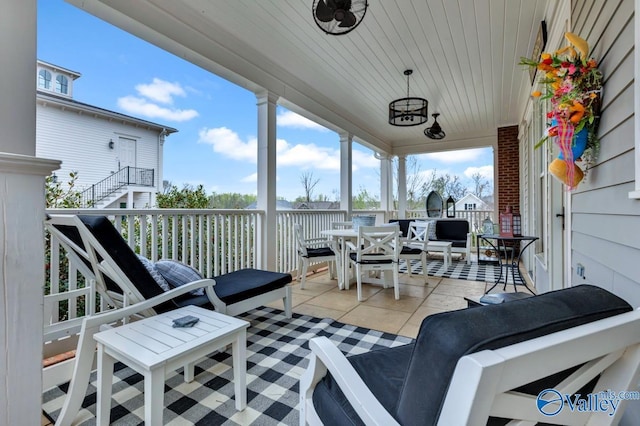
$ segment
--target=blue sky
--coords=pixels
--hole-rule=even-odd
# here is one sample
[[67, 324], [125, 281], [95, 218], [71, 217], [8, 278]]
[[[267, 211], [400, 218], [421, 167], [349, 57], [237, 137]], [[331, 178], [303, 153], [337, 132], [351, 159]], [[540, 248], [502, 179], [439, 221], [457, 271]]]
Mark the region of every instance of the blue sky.
[[[254, 94], [131, 35], [60, 0], [38, 0], [38, 59], [78, 72], [83, 75], [74, 82], [74, 99], [97, 106], [176, 128], [180, 131], [168, 137], [164, 147], [164, 178], [180, 187], [184, 184], [203, 184], [207, 192], [232, 192], [256, 194], [256, 145], [257, 125], [256, 99]], [[310, 172], [320, 180], [313, 194], [324, 194], [332, 200], [339, 198], [339, 135], [283, 108], [279, 107], [277, 115], [278, 162], [277, 179], [277, 195], [291, 200], [304, 193], [300, 178], [303, 173]], [[493, 177], [492, 150], [487, 148], [418, 156], [419, 167], [424, 174], [436, 169], [438, 174], [447, 173], [460, 176], [470, 186], [469, 175], [478, 170], [491, 182]], [[379, 162], [370, 150], [354, 142], [353, 194], [362, 187], [379, 197]]]

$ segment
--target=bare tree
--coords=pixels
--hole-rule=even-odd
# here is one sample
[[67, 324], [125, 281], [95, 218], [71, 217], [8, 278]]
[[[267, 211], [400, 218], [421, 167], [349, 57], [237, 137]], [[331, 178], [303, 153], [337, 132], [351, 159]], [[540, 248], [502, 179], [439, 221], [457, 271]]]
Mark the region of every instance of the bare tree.
[[441, 194], [442, 198], [447, 200], [448, 196], [452, 196], [456, 200], [462, 198], [469, 191], [464, 186], [460, 180], [460, 177], [456, 175], [452, 176], [448, 174], [437, 177], [432, 183], [431, 189]]
[[[424, 204], [424, 198], [426, 197], [427, 191], [435, 177], [435, 170], [433, 170], [430, 176], [423, 172], [416, 156], [407, 156], [405, 169], [406, 175], [407, 205], [409, 209], [416, 209], [421, 208]], [[395, 171], [396, 189], [397, 187], [397, 180], [399, 173], [399, 166], [397, 160], [395, 162]]]
[[488, 192], [490, 185], [487, 179], [485, 179], [478, 171], [471, 176], [473, 183], [473, 194], [482, 199], [485, 192]]
[[314, 177], [313, 172], [310, 171], [302, 173], [300, 177], [300, 182], [302, 183], [307, 204], [312, 201], [312, 196], [314, 188], [318, 184], [320, 179]]

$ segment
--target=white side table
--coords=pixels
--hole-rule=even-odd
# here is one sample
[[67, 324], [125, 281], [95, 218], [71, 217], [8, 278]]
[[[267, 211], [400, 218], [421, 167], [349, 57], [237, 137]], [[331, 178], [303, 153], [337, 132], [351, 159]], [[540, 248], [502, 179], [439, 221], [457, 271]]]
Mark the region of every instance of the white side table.
[[427, 247], [427, 251], [435, 251], [443, 253], [444, 263], [444, 267], [447, 271], [452, 260], [452, 254], [451, 250], [452, 244], [451, 242], [443, 241], [429, 241]]
[[[144, 376], [145, 425], [163, 425], [164, 393], [165, 373], [184, 367], [185, 382], [193, 381], [194, 374], [194, 363], [216, 350], [232, 344], [233, 374], [236, 410], [243, 410], [246, 406], [246, 330], [250, 323], [246, 321], [194, 306], [189, 306], [97, 333], [93, 336], [98, 344], [97, 358], [98, 362], [97, 425], [109, 425], [114, 362], [119, 360]], [[188, 328], [172, 328], [172, 319], [191, 315], [201, 319], [195, 326]]]

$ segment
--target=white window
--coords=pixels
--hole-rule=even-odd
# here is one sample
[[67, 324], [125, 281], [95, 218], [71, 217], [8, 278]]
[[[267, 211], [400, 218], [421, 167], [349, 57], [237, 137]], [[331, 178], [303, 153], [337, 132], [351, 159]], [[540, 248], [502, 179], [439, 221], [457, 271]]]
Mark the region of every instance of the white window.
[[68, 94], [68, 80], [66, 76], [62, 75], [57, 75], [56, 78], [56, 82], [55, 91], [58, 93], [64, 94]]
[[51, 73], [47, 70], [43, 69], [39, 71], [38, 76], [38, 86], [39, 88], [43, 88], [49, 90], [51, 89], [51, 81], [52, 77]]

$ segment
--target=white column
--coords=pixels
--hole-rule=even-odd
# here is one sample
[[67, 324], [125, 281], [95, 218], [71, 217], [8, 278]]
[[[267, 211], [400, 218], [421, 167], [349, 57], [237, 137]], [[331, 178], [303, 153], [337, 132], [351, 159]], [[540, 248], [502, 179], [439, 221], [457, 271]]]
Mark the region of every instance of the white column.
[[352, 212], [352, 135], [346, 132], [341, 132], [340, 135], [340, 208], [347, 212], [347, 219], [350, 219]]
[[164, 188], [163, 185], [163, 173], [164, 151], [164, 146], [167, 135], [165, 129], [158, 135], [158, 160], [156, 174], [156, 191], [153, 191], [151, 196], [150, 205], [152, 207], [157, 207], [157, 192], [162, 192]]
[[276, 252], [275, 248], [276, 242], [277, 216], [276, 205], [276, 109], [278, 97], [274, 93], [265, 92], [257, 94], [258, 120], [257, 200], [257, 208], [265, 211], [265, 218], [259, 231], [260, 241], [258, 242], [260, 250], [259, 261], [259, 267], [270, 270], [276, 270]]
[[391, 156], [381, 154], [377, 154], [376, 157], [380, 159], [380, 186], [381, 202], [380, 209], [387, 212], [394, 210], [393, 201], [393, 164]]
[[398, 156], [398, 218], [402, 219], [406, 218], [407, 200], [406, 170], [406, 158], [403, 154], [402, 156]]
[[30, 125], [35, 122], [36, 101], [35, 97], [36, 89], [36, 0], [9, 0], [3, 2], [0, 17], [0, 53], [2, 60], [2, 78], [0, 78], [0, 120], [3, 125], [0, 135], [0, 151], [35, 156], [35, 125]]
[[0, 53], [3, 63], [0, 85], [0, 168], [0, 319], [0, 425], [41, 424], [44, 259], [44, 177], [59, 167], [59, 162], [35, 158], [36, 97], [36, 0], [9, 0], [3, 2], [3, 10], [0, 14]]

